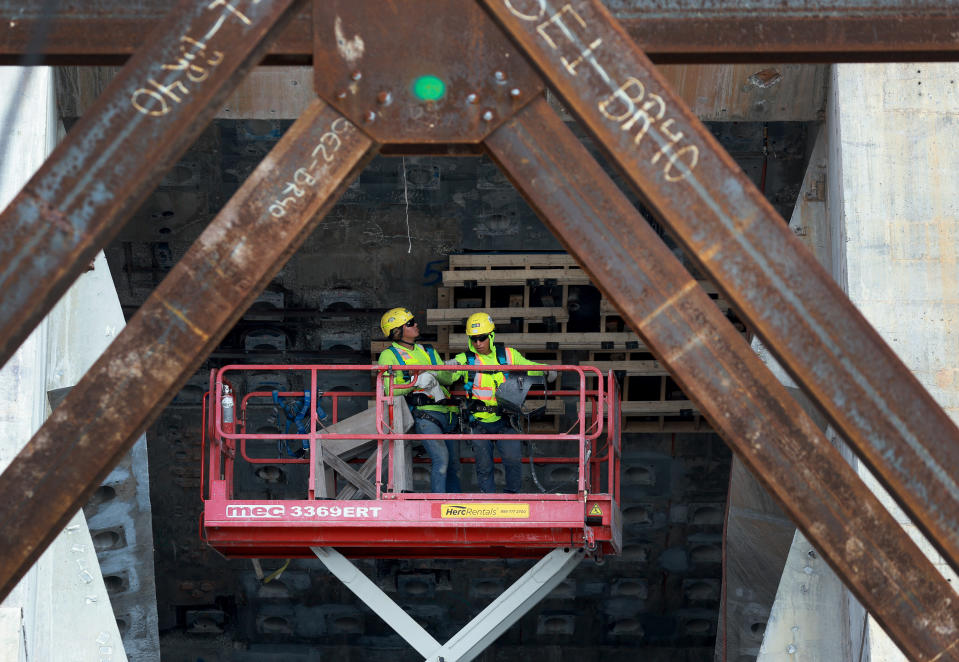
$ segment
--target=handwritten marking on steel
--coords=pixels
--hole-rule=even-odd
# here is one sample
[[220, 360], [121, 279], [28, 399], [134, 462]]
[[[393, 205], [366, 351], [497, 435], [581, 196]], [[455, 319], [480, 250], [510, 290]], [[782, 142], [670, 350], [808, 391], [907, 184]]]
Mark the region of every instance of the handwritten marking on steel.
[[[210, 11], [222, 5], [223, 9], [212, 26], [198, 39], [185, 35], [180, 35], [180, 57], [172, 64], [161, 64], [161, 70], [175, 72], [172, 79], [161, 82], [152, 77], [147, 79], [147, 85], [136, 89], [131, 96], [131, 103], [138, 112], [153, 117], [160, 117], [169, 113], [172, 109], [171, 103], [178, 104], [182, 102], [184, 97], [190, 94], [190, 88], [180, 77], [181, 73], [189, 83], [198, 84], [209, 78], [210, 70], [220, 64], [224, 58], [224, 52], [210, 48], [211, 56], [207, 54], [208, 45], [226, 21], [231, 15], [246, 25], [251, 25], [251, 21], [246, 15], [224, 0], [214, 0], [205, 8]], [[258, 4], [260, 0], [252, 0], [253, 4]]]
[[[663, 158], [663, 175], [666, 181], [672, 183], [683, 180], [692, 173], [699, 161], [699, 146], [690, 143], [683, 132], [674, 128], [676, 121], [675, 117], [665, 118], [668, 110], [667, 104], [661, 96], [652, 92], [646, 93], [646, 87], [638, 78], [629, 77], [606, 97], [598, 101], [598, 108], [605, 118], [619, 125], [620, 130], [629, 132], [639, 123], [633, 143], [638, 152], [644, 135], [650, 134], [660, 148], [648, 160], [653, 165], [658, 165]], [[602, 38], [589, 39], [588, 24], [576, 10], [568, 3], [555, 10], [547, 6], [546, 0], [533, 0], [535, 11], [519, 11], [510, 0], [504, 0], [505, 7], [515, 16], [527, 22], [540, 21], [535, 30], [552, 51], [561, 51], [557, 30], [576, 51], [574, 59], [568, 59], [569, 53], [559, 55], [560, 62], [570, 76], [577, 76], [576, 67], [585, 61], [611, 85], [615, 84], [593, 54], [602, 44]], [[615, 102], [620, 104], [613, 113], [609, 106]], [[677, 145], [685, 139], [688, 143], [676, 149]], [[658, 130], [653, 126], [658, 123]]]
[[350, 128], [349, 122], [344, 118], [338, 118], [330, 123], [330, 130], [324, 133], [311, 153], [313, 159], [308, 166], [301, 166], [294, 173], [291, 179], [285, 183], [281, 195], [289, 193], [294, 194], [274, 201], [267, 209], [274, 218], [282, 218], [288, 211], [286, 206], [303, 197], [306, 191], [301, 186], [314, 187], [318, 180], [310, 173], [315, 171], [321, 159], [326, 163], [333, 161], [333, 157], [343, 143], [338, 135]]

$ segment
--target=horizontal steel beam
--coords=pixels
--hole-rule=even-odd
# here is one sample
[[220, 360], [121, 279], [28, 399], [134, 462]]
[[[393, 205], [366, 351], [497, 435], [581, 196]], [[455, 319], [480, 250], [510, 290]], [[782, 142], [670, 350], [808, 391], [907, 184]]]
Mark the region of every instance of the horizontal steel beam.
[[623, 194], [544, 101], [534, 102], [485, 140], [491, 154], [530, 203], [667, 368], [686, 393], [697, 402], [721, 436], [776, 498], [840, 576], [913, 660], [959, 660], [959, 624], [955, 607], [956, 593], [759, 358]]
[[713, 280], [741, 318], [750, 325], [953, 568], [959, 570], [959, 429], [851, 302], [712, 135], [665, 83], [663, 77], [596, 0], [484, 0], [488, 8], [512, 35], [560, 95], [569, 110], [576, 114], [704, 273]]
[[2, 600], [145, 429], [158, 417], [164, 407], [319, 222], [374, 153], [371, 141], [334, 110], [317, 100], [293, 125], [141, 307], [130, 322], [0, 476], [0, 518], [5, 532], [0, 538], [0, 596]]
[[[109, 242], [218, 111], [221, 104], [261, 56], [267, 44], [300, 0], [280, 0], [270, 3], [236, 2], [228, 4], [182, 0], [151, 36], [4, 211], [0, 216], [0, 363], [2, 366], [95, 256]], [[103, 41], [103, 34], [92, 41]]]
[[[753, 0], [747, 4], [706, 0], [606, 0], [606, 6], [655, 63], [701, 62], [870, 61], [922, 61], [959, 59], [959, 5], [948, 0], [790, 0]], [[28, 49], [31, 38], [41, 30], [42, 46], [38, 49], [45, 62], [56, 64], [112, 64], [121, 62], [138, 49], [153, 26], [169, 9], [165, 0], [141, 0], [133, 4], [122, 0], [98, 0], [92, 9], [78, 8], [61, 12], [50, 25], [41, 20], [42, 2], [25, 3], [21, 0], [0, 0], [0, 64], [11, 64]], [[289, 25], [268, 52], [266, 64], [312, 64], [310, 12], [306, 9]]]

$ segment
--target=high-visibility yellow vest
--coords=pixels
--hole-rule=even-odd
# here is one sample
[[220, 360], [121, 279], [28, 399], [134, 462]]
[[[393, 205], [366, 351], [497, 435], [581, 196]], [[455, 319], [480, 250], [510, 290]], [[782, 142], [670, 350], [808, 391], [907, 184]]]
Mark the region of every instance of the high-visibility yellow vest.
[[[497, 405], [496, 390], [506, 379], [505, 373], [499, 372], [464, 371], [455, 373], [453, 379], [463, 378], [466, 383], [472, 380], [471, 397], [482, 402], [485, 406], [492, 407]], [[504, 353], [507, 365], [529, 365], [538, 366], [542, 364], [528, 360], [516, 349], [505, 346]], [[490, 353], [483, 355], [476, 353], [470, 342], [470, 349], [475, 357], [474, 365], [500, 365], [494, 343], [491, 342]], [[501, 415], [491, 412], [475, 412], [474, 417], [478, 420], [489, 423], [499, 420]], [[469, 365], [469, 359], [465, 351], [455, 357], [456, 362], [462, 365]], [[532, 371], [530, 375], [543, 375], [542, 371]]]

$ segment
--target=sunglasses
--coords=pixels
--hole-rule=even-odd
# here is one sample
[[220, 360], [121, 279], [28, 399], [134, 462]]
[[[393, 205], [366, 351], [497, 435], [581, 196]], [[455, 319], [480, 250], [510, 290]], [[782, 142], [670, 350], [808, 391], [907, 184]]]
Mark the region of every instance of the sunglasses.
[[474, 343], [481, 343], [485, 342], [490, 338], [489, 333], [484, 335], [472, 336], [471, 338]]
[[405, 323], [406, 328], [407, 327], [412, 327], [417, 325], [417, 321], [414, 319], [410, 319], [409, 321]]

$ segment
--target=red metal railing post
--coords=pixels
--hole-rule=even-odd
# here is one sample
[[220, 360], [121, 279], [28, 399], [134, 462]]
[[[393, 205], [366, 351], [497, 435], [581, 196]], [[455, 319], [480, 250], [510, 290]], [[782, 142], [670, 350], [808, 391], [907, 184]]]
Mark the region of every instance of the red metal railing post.
[[[320, 476], [316, 475], [317, 458], [322, 458], [322, 442], [318, 439], [317, 432], [317, 408], [319, 404], [317, 377], [317, 372], [315, 368], [311, 366], [310, 371], [310, 432], [309, 441], [310, 451], [309, 474], [309, 480], [308, 484], [315, 490], [316, 481], [325, 480], [325, 476]], [[335, 489], [335, 479], [334, 481], [334, 491]]]
[[384, 387], [383, 378], [384, 372], [381, 370], [377, 372], [374, 388], [374, 392], [376, 412], [377, 445], [376, 476], [376, 500], [382, 499], [383, 485], [382, 467], [383, 463], [384, 429], [383, 417], [384, 411], [384, 398], [383, 400]]

